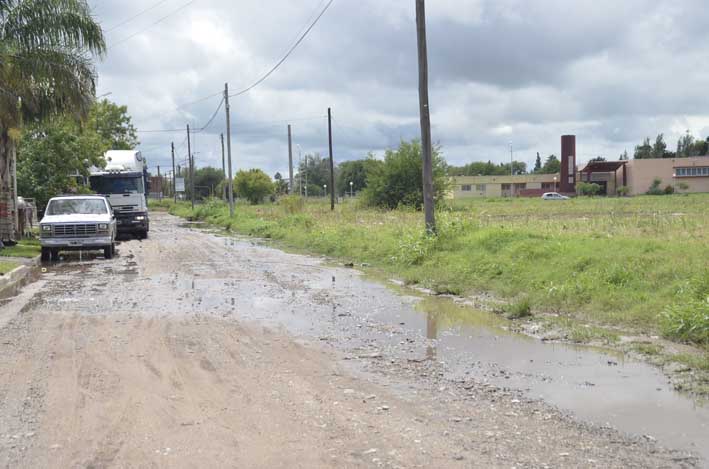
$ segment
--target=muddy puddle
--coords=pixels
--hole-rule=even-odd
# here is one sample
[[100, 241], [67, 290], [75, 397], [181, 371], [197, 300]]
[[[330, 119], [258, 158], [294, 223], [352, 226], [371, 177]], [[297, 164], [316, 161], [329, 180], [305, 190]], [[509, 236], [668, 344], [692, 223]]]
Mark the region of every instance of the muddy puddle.
[[[127, 243], [119, 247], [119, 256], [112, 261], [92, 260], [84, 263], [77, 259], [52, 266], [41, 277], [46, 283], [35, 299], [49, 311], [60, 310], [70, 314], [139, 314], [163, 318], [212, 316], [217, 318], [251, 321], [286, 330], [295, 335], [333, 346], [351, 357], [379, 354], [383, 357], [438, 363], [441, 371], [451, 380], [471, 380], [523, 391], [528, 397], [542, 400], [595, 425], [611, 427], [673, 448], [691, 450], [709, 460], [709, 408], [673, 390], [659, 368], [591, 347], [548, 343], [509, 331], [506, 319], [454, 303], [451, 299], [429, 297], [367, 278], [356, 270], [329, 266], [321, 259], [287, 253], [247, 240], [224, 237], [194, 229], [195, 224], [179, 224], [175, 218], [164, 216], [147, 241]], [[137, 302], [134, 292], [141, 291]]]

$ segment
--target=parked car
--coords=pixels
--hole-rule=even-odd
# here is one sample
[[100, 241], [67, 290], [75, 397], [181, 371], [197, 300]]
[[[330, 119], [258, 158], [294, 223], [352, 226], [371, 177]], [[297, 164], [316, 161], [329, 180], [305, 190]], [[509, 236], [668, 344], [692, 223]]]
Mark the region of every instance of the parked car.
[[544, 200], [567, 200], [570, 198], [556, 192], [547, 192], [549, 193], [545, 193], [540, 197]]
[[60, 251], [73, 250], [103, 250], [105, 259], [111, 259], [115, 253], [116, 221], [112, 208], [105, 196], [89, 196], [61, 196], [50, 199], [40, 224], [41, 259], [44, 261], [57, 260]]

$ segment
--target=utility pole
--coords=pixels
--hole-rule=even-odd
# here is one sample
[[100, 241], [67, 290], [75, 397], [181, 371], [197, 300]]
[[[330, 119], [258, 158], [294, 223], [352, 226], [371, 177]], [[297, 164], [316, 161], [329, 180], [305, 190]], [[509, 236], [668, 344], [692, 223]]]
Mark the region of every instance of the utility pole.
[[230, 216], [234, 217], [233, 178], [232, 163], [231, 144], [230, 114], [230, 109], [228, 87], [228, 83], [225, 83], [224, 96], [225, 104], [226, 120], [227, 142], [228, 168], [229, 173], [228, 176], [228, 192], [230, 212]]
[[332, 136], [331, 113], [331, 108], [328, 108], [328, 130], [329, 150], [329, 154], [330, 162], [329, 160], [330, 172], [330, 188], [331, 210], [334, 211], [335, 201], [335, 195], [334, 172], [334, 161], [332, 143]]
[[175, 203], [177, 202], [176, 183], [175, 162], [175, 155], [174, 142], [172, 142], [171, 145], [172, 166], [173, 180], [173, 184], [172, 185], [174, 201]]
[[[224, 139], [224, 135], [223, 132], [220, 136], [221, 146], [222, 162], [223, 178], [226, 179], [225, 153]], [[226, 185], [224, 185], [224, 190], [222, 196], [223, 199], [226, 199], [227, 189]]]
[[433, 191], [432, 146], [431, 139], [430, 116], [428, 89], [428, 72], [425, 5], [425, 0], [416, 0], [417, 43], [418, 51], [419, 85], [420, 117], [422, 154], [423, 160], [423, 187], [425, 222], [427, 232], [431, 234], [436, 233]]
[[288, 124], [288, 147], [289, 169], [289, 194], [292, 194], [294, 189], [293, 163], [292, 154], [292, 139], [291, 126], [292, 125]]
[[160, 166], [158, 164], [157, 168], [157, 172], [159, 184], [158, 198], [160, 202], [162, 199], [162, 179], [160, 170]]
[[195, 194], [194, 189], [194, 160], [191, 151], [190, 128], [188, 123], [187, 128], [187, 138], [188, 150], [189, 172], [190, 181], [191, 201], [191, 206], [194, 211]]
[[511, 173], [511, 176], [514, 176], [514, 171], [513, 162], [514, 164], [513, 155], [513, 145], [511, 141], [510, 143], [510, 147], [511, 165], [510, 169]]

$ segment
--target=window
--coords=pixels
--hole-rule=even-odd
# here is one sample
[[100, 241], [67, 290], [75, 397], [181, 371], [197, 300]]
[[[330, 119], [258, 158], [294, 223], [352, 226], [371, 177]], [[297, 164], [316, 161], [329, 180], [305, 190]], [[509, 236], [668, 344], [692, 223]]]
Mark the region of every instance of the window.
[[509, 191], [511, 189], [511, 185], [509, 184], [501, 184], [501, 190], [504, 191]]
[[543, 182], [542, 185], [542, 189], [545, 190], [554, 190], [555, 188], [555, 184], [550, 182]]
[[526, 189], [526, 183], [515, 183], [515, 189], [522, 190]]
[[60, 215], [81, 214], [102, 215], [108, 213], [108, 210], [105, 202], [101, 199], [57, 199], [51, 201], [48, 206], [46, 212], [47, 215]]
[[479, 192], [483, 193], [486, 192], [486, 185], [484, 184], [477, 184], [476, 187], [476, 191]]
[[462, 185], [461, 190], [467, 192], [471, 191], [472, 190], [472, 186], [470, 185]]
[[707, 167], [681, 167], [675, 168], [675, 173], [676, 177], [704, 177], [709, 176], [709, 166]]

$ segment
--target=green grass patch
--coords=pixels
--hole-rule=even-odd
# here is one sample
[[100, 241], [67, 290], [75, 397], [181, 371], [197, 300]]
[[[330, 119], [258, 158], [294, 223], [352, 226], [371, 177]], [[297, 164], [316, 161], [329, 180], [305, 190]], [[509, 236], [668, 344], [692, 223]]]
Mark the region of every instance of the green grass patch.
[[510, 319], [518, 319], [532, 316], [532, 309], [530, 300], [527, 297], [509, 304], [505, 309], [506, 316]]
[[674, 340], [702, 345], [707, 331], [700, 295], [709, 292], [709, 228], [708, 193], [683, 196], [616, 198], [582, 198], [556, 203], [533, 199], [488, 199], [457, 201], [437, 211], [438, 236], [424, 234], [422, 213], [410, 210], [384, 211], [360, 207], [355, 201], [339, 204], [333, 212], [325, 201], [289, 198], [276, 203], [254, 206], [237, 204], [235, 216], [230, 217], [227, 205], [220, 201], [207, 202], [191, 209], [190, 204], [163, 201], [160, 205], [179, 217], [202, 220], [238, 233], [277, 240], [285, 247], [360, 263], [368, 263], [386, 273], [441, 293], [467, 294], [484, 291], [512, 301], [523, 298], [538, 310], [573, 314], [575, 324], [599, 325], [588, 328], [582, 326], [570, 328], [572, 340], [616, 342], [618, 336], [612, 330], [619, 327], [649, 334], [663, 334]]
[[39, 240], [33, 239], [23, 239], [14, 246], [7, 246], [0, 250], [0, 257], [15, 257], [32, 258], [40, 254], [41, 248]]
[[0, 261], [0, 275], [6, 274], [7, 273], [13, 270], [20, 265], [18, 264], [13, 262], [5, 261]]

